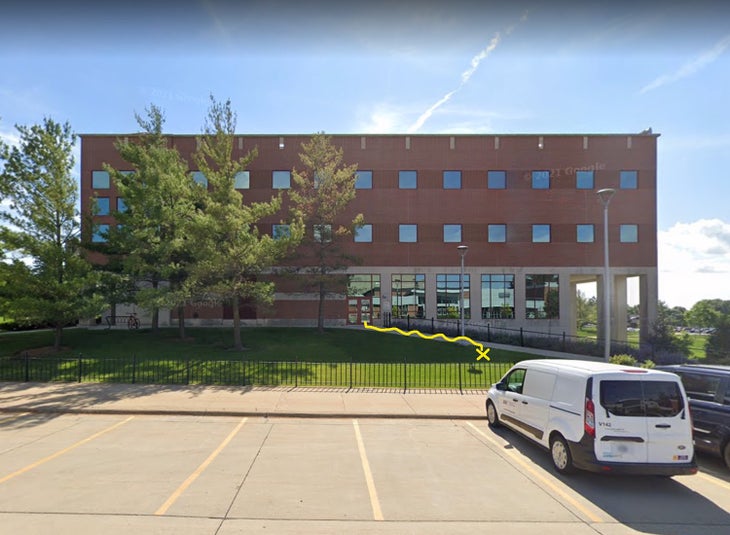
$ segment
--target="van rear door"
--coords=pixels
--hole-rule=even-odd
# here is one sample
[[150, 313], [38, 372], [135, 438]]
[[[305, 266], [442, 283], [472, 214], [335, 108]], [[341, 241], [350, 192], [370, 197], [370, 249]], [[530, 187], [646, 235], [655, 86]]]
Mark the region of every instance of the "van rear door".
[[691, 422], [683, 393], [679, 383], [659, 376], [649, 375], [642, 380], [647, 420], [648, 442], [648, 463], [686, 463], [692, 460], [693, 452]]
[[604, 378], [593, 382], [597, 393], [595, 405], [595, 454], [598, 461], [632, 463], [645, 463], [648, 459], [648, 438], [641, 380], [620, 379], [611, 374], [612, 379]]
[[693, 454], [689, 416], [679, 382], [659, 375], [647, 374], [633, 379], [621, 379], [614, 376], [599, 381], [596, 411], [596, 432], [595, 453], [598, 461], [637, 463], [685, 463], [691, 461]]

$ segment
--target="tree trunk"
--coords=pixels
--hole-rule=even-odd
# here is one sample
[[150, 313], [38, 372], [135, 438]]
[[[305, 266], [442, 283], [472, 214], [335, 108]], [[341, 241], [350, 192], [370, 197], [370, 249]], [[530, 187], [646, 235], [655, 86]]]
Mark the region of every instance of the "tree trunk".
[[234, 349], [237, 351], [242, 351], [243, 349], [241, 338], [240, 325], [239, 297], [240, 296], [234, 295], [232, 299], [233, 318], [234, 340]]
[[179, 338], [184, 341], [185, 337], [185, 328], [184, 305], [180, 305], [178, 308], [178, 312], [179, 334]]
[[63, 326], [59, 324], [58, 323], [55, 327], [54, 344], [54, 351], [56, 352], [60, 351], [61, 346]]
[[320, 334], [324, 332], [324, 310], [325, 300], [326, 294], [324, 281], [320, 280], [319, 285], [319, 295], [318, 316], [318, 320], [317, 329]]
[[[159, 332], [159, 307], [154, 306], [152, 310], [151, 325], [151, 331], [155, 334]], [[152, 281], [152, 286], [155, 291], [159, 288], [159, 282], [155, 276]]]

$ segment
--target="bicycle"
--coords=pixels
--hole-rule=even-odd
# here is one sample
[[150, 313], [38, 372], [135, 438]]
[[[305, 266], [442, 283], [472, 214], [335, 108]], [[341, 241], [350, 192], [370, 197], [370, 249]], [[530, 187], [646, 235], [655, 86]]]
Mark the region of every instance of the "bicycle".
[[128, 328], [131, 329], [139, 329], [140, 325], [140, 322], [138, 318], [134, 314], [129, 316], [128, 321]]

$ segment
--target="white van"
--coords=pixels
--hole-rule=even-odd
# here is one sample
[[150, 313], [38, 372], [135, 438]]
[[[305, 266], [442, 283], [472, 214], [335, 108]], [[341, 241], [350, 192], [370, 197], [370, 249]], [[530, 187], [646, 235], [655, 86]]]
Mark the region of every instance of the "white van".
[[574, 468], [597, 472], [672, 476], [697, 473], [693, 446], [692, 427], [685, 390], [677, 375], [661, 371], [597, 362], [570, 360], [537, 359], [523, 361], [512, 367], [503, 378], [489, 389], [486, 401], [487, 418], [490, 426], [495, 427], [501, 423], [549, 449], [556, 471], [569, 474]]

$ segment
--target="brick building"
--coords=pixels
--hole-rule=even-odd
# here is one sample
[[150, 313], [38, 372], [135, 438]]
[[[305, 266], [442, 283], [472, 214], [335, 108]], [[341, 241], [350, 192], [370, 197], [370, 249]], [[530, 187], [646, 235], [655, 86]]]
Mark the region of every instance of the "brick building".
[[[329, 324], [356, 324], [366, 320], [377, 325], [387, 315], [433, 318], [454, 317], [459, 308], [460, 258], [457, 245], [469, 246], [464, 261], [464, 305], [467, 322], [545, 332], [575, 332], [575, 285], [596, 280], [599, 308], [602, 312], [604, 255], [603, 205], [595, 192], [602, 188], [616, 189], [609, 211], [610, 272], [612, 277], [612, 339], [625, 339], [627, 277], [639, 278], [641, 326], [650, 325], [656, 317], [657, 289], [657, 134], [499, 135], [332, 135], [332, 145], [344, 148], [344, 162], [358, 164], [357, 194], [349, 215], [362, 212], [367, 223], [352, 239], [348, 251], [363, 261], [348, 269], [349, 287], [327, 301], [326, 314]], [[245, 201], [268, 200], [278, 190], [290, 187], [290, 169], [300, 166], [301, 145], [309, 136], [237, 135], [234, 158], [257, 146], [258, 155], [248, 171], [236, 179]], [[113, 224], [113, 211], [123, 205], [102, 163], [124, 170], [126, 165], [114, 149], [114, 141], [125, 135], [81, 135], [81, 175], [82, 213], [89, 213], [92, 201], [98, 204], [97, 225]], [[257, 324], [311, 325], [316, 322], [317, 298], [286, 284], [278, 285], [274, 308], [244, 307], [243, 318]], [[233, 317], [227, 307], [204, 307], [190, 310], [191, 322], [223, 322]], [[176, 135], [169, 138], [188, 162], [196, 148], [195, 135]], [[277, 217], [263, 223], [262, 231], [275, 233]], [[161, 316], [161, 324], [177, 321], [169, 312]], [[192, 167], [194, 180], [204, 180]], [[85, 227], [87, 237], [93, 230]]]

